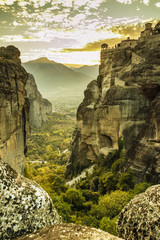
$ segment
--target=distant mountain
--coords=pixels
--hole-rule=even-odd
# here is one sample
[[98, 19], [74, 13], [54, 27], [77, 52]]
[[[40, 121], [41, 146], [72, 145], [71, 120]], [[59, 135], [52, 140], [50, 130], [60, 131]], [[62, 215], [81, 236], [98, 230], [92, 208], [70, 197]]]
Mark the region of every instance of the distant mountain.
[[43, 57], [35, 60], [24, 63], [23, 64], [23, 65], [27, 72], [32, 73], [35, 78], [40, 92], [46, 96], [46, 94], [51, 94], [55, 92], [59, 95], [64, 93], [74, 95], [78, 93], [82, 95], [88, 84], [92, 79], [92, 77], [83, 73], [76, 71], [73, 70], [61, 64]]
[[87, 66], [89, 65], [85, 65], [79, 68], [72, 68], [74, 67], [70, 68], [76, 72], [84, 74], [89, 76], [93, 79], [96, 79], [99, 73], [99, 65]]

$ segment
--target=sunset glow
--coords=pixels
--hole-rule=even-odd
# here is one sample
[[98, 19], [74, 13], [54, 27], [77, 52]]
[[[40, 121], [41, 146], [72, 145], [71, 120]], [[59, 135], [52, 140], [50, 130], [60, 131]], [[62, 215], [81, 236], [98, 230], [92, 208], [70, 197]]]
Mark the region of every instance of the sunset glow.
[[45, 0], [30, 0], [26, 1], [12, 0], [0, 0], [0, 46], [14, 45], [20, 49], [22, 61], [26, 61], [42, 57], [47, 57], [57, 62], [72, 64], [72, 63], [83, 64], [94, 64], [99, 63], [99, 56], [100, 46], [103, 42], [107, 42], [112, 47], [119, 41], [129, 36], [133, 38], [137, 38], [140, 32], [144, 27], [144, 23], [148, 21], [156, 22], [159, 16], [160, 2], [155, 0], [106, 0], [59, 0], [55, 1]]

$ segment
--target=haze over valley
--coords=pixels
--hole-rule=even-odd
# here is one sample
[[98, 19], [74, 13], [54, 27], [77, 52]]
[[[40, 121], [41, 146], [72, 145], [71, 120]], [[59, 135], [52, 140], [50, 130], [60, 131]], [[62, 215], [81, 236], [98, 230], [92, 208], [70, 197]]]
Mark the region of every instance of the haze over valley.
[[79, 68], [69, 68], [63, 64], [57, 63], [46, 58], [39, 58], [39, 59], [23, 63], [23, 65], [27, 71], [34, 75], [35, 78], [39, 89], [42, 94], [47, 97], [56, 96], [83, 96], [83, 93], [87, 86], [90, 81], [94, 78], [96, 79], [98, 74], [98, 66], [86, 66]]

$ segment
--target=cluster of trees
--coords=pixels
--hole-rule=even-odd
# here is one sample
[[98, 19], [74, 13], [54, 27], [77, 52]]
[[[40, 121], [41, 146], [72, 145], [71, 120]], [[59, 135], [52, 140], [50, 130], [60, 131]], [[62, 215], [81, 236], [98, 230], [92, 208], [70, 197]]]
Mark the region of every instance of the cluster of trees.
[[70, 148], [70, 142], [73, 129], [75, 123], [72, 118], [66, 117], [62, 114], [54, 114], [46, 124], [40, 129], [33, 132], [29, 140], [28, 148], [28, 155], [25, 173], [26, 176], [38, 182], [49, 194], [52, 199], [55, 206], [62, 217], [64, 222], [72, 222], [89, 226], [95, 227], [116, 235], [116, 231], [115, 224], [117, 216], [122, 209], [135, 195], [144, 191], [150, 185], [146, 182], [136, 185], [134, 181], [134, 177], [131, 170], [125, 170], [126, 161], [123, 149], [123, 141], [119, 139], [119, 149], [111, 153], [106, 157], [100, 156], [99, 160], [95, 166], [92, 174], [81, 180], [76, 184], [76, 188], [72, 188], [66, 185], [65, 176], [65, 166], [71, 150], [65, 151], [65, 150]]
[[28, 138], [27, 143], [28, 148], [27, 153], [27, 161], [34, 161], [55, 163], [61, 165], [65, 164], [68, 158], [70, 153], [69, 148], [70, 150], [70, 144], [75, 124], [75, 120], [71, 119], [73, 118], [68, 115], [64, 115], [59, 113], [54, 113], [53, 116], [49, 116], [49, 121], [45, 124], [39, 129], [32, 129], [32, 133], [30, 137]]

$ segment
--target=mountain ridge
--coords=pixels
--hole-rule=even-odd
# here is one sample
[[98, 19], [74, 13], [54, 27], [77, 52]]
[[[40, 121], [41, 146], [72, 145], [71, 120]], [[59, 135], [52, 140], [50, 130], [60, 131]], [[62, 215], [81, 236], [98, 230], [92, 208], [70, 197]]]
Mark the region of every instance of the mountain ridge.
[[35, 79], [36, 79], [37, 85], [41, 93], [45, 95], [49, 93], [56, 92], [60, 94], [62, 90], [65, 91], [69, 92], [70, 91], [74, 93], [80, 91], [82, 95], [84, 93], [83, 92], [89, 82], [91, 81], [92, 77], [84, 74], [82, 73], [76, 72], [64, 65], [63, 64], [52, 61], [46, 58], [40, 58], [35, 60], [27, 62], [22, 64], [28, 72], [29, 72], [34, 75]]

